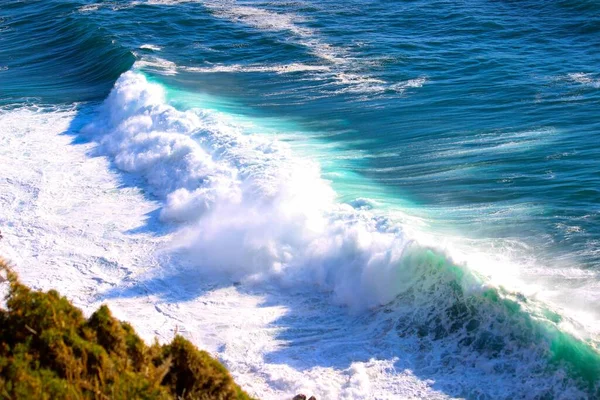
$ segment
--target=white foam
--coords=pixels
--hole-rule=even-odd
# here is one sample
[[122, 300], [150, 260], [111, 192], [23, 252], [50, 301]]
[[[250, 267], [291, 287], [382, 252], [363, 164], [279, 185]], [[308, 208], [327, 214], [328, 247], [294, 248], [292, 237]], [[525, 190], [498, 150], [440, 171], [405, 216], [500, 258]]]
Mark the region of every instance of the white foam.
[[77, 113], [73, 110], [44, 110], [20, 109], [8, 112], [0, 110], [0, 226], [4, 237], [0, 242], [0, 253], [14, 262], [26, 283], [36, 288], [58, 288], [74, 300], [77, 305], [87, 310], [96, 302], [95, 295], [100, 291], [111, 287], [127, 276], [132, 276], [156, 264], [156, 260], [147, 255], [169, 236], [159, 239], [146, 234], [125, 234], [143, 224], [146, 214], [157, 208], [157, 204], [144, 200], [138, 189], [128, 187], [120, 188], [120, 178], [110, 171], [106, 158], [89, 158], [86, 154], [92, 147], [92, 143], [71, 145], [74, 137], [63, 133], [68, 131]]
[[[152, 216], [159, 205], [133, 186], [135, 179], [112, 172], [108, 158], [89, 155], [96, 152], [94, 143], [72, 143], [76, 137], [65, 133], [76, 131], [85, 115], [72, 110], [42, 110], [21, 109], [0, 113], [0, 227], [4, 237], [0, 242], [0, 254], [11, 259], [24, 282], [37, 289], [57, 289], [89, 314], [102, 303], [108, 303], [117, 318], [129, 321], [146, 340], [169, 341], [176, 331], [220, 358], [245, 390], [265, 400], [287, 398], [300, 392], [314, 394], [320, 398], [361, 399], [382, 398], [448, 398], [407, 369], [410, 361], [388, 356], [389, 349], [374, 350], [370, 348], [381, 340], [343, 311], [329, 305], [321, 295], [315, 292], [263, 287], [257, 292], [248, 287], [225, 286], [220, 289], [191, 273], [176, 275], [177, 260], [163, 251], [172, 238], [167, 227], [156, 222]], [[133, 293], [120, 296], [108, 295], [118, 288], [131, 288]], [[286, 326], [299, 337], [282, 338]], [[124, 98], [119, 104], [126, 107], [129, 102]], [[358, 351], [366, 345], [370, 350]], [[132, 118], [135, 110], [128, 109]]]
[[160, 51], [162, 48], [158, 46], [150, 44], [144, 44], [140, 46], [140, 49], [145, 49], [155, 51]]
[[[301, 72], [326, 72], [330, 71], [330, 67], [322, 65], [310, 65], [297, 63], [269, 65], [252, 64], [246, 65], [239, 64], [221, 65], [213, 65], [202, 67], [180, 66], [169, 60], [160, 57], [144, 55], [140, 56], [136, 54], [140, 58], [134, 63], [134, 68], [141, 69], [168, 76], [175, 75], [181, 71], [199, 73], [270, 73], [283, 74]], [[152, 45], [142, 45], [140, 49], [150, 49], [154, 51], [161, 51], [160, 47]]]
[[243, 65], [239, 64], [227, 65], [213, 65], [206, 67], [180, 67], [181, 70], [192, 72], [207, 73], [230, 72], [246, 72], [250, 73], [259, 72], [274, 72], [279, 74], [311, 71], [309, 72], [320, 71], [330, 71], [330, 67], [319, 65], [311, 65], [292, 63], [293, 64], [273, 65]]
[[600, 88], [600, 79], [595, 78], [593, 74], [587, 73], [583, 73], [571, 73], [567, 75], [568, 79], [574, 82], [587, 86], [595, 88]]
[[86, 12], [97, 11], [100, 7], [100, 5], [98, 4], [90, 4], [83, 6], [78, 9], [80, 13], [81, 12]]
[[314, 31], [301, 25], [304, 21], [302, 17], [293, 13], [278, 13], [255, 7], [238, 5], [237, 3], [209, 2], [204, 3], [212, 8], [218, 16], [236, 21], [239, 21], [262, 30], [275, 31], [281, 31], [286, 30], [298, 36], [309, 37], [314, 35]]
[[173, 62], [169, 60], [159, 57], [153, 56], [143, 56], [137, 60], [134, 64], [134, 68], [144, 68], [157, 73], [168, 76], [177, 74], [177, 65]]
[[394, 84], [390, 86], [390, 89], [394, 90], [401, 93], [405, 92], [407, 89], [412, 88], [419, 88], [423, 86], [427, 81], [427, 77], [419, 77], [419, 78], [407, 80], [407, 81]]

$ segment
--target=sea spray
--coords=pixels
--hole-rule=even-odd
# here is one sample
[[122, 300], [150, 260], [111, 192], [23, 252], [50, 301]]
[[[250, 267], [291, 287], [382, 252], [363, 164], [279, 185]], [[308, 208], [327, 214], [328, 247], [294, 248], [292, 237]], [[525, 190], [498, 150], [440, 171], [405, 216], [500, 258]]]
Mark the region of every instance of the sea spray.
[[87, 131], [97, 135], [102, 149], [113, 157], [117, 168], [143, 175], [152, 193], [166, 201], [160, 215], [164, 220], [182, 222], [186, 227], [185, 247], [201, 261], [199, 267], [222, 273], [230, 273], [234, 279], [260, 279], [276, 276], [284, 282], [302, 281], [320, 284], [323, 288], [333, 291], [337, 300], [352, 307], [363, 308], [384, 304], [392, 300], [401, 290], [404, 271], [395, 267], [407, 242], [400, 227], [349, 205], [335, 203], [335, 194], [327, 182], [321, 178], [318, 165], [309, 161], [293, 157], [287, 145], [254, 135], [243, 135], [237, 128], [228, 125], [203, 112], [179, 111], [164, 103], [164, 94], [160, 85], [149, 83], [143, 75], [131, 72], [124, 74], [107, 100], [99, 120], [86, 127]]

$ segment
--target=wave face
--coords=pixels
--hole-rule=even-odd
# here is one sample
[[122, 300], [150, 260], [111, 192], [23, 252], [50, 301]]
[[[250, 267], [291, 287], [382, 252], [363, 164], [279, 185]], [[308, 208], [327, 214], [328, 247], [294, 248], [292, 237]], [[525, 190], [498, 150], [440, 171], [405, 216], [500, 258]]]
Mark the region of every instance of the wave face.
[[78, 4], [71, 2], [46, 2], [42, 1], [24, 2], [8, 0], [3, 2], [0, 12], [0, 32], [2, 36], [0, 44], [0, 105], [20, 103], [63, 103], [94, 100], [102, 100], [120, 75], [131, 67], [135, 59], [130, 51], [116, 44], [110, 34], [101, 27], [75, 13]]
[[[535, 396], [576, 397], [599, 393], [600, 356], [593, 343], [587, 343], [565, 329], [577, 324], [520, 294], [493, 287], [475, 272], [454, 262], [444, 253], [424, 246], [406, 234], [401, 226], [386, 218], [375, 216], [360, 200], [351, 205], [337, 202], [334, 191], [321, 177], [317, 164], [294, 156], [287, 145], [259, 135], [245, 135], [240, 127], [220, 119], [219, 114], [200, 109], [181, 111], [166, 103], [164, 88], [138, 73], [128, 72], [119, 79], [96, 120], [83, 130], [99, 143], [99, 151], [110, 156], [117, 168], [143, 177], [153, 195], [164, 203], [160, 215], [163, 221], [183, 225], [178, 245], [196, 268], [209, 275], [225, 275], [237, 282], [277, 282], [285, 288], [300, 285], [314, 285], [332, 294], [334, 300], [356, 311], [374, 309], [389, 316], [399, 337], [416, 337], [424, 351], [434, 351], [440, 359], [430, 366], [432, 370], [443, 368], [457, 374], [480, 359], [487, 360], [487, 373], [510, 384], [503, 395], [516, 396], [532, 385], [540, 388]], [[474, 393], [459, 393], [470, 397]]]
[[[64, 289], [88, 306], [99, 299], [109, 301], [149, 334], [166, 338], [177, 329], [220, 356], [241, 381], [268, 398], [281, 398], [309, 388], [322, 398], [598, 398], [600, 318], [600, 176], [597, 172], [600, 88], [600, 8], [594, 0], [487, 2], [334, 0], [280, 2], [249, 0], [3, 1], [0, 6], [0, 166], [3, 170], [0, 230], [30, 251], [23, 263], [38, 264], [37, 250], [56, 241], [52, 274], [33, 269], [35, 285], [82, 280]], [[88, 223], [80, 214], [107, 215], [78, 252], [63, 243], [65, 236], [77, 244]], [[83, 188], [65, 207], [54, 187]], [[93, 198], [105, 206], [84, 207]], [[121, 256], [105, 254], [114, 244]], [[53, 214], [37, 225], [36, 215]], [[78, 260], [70, 270], [67, 259]], [[237, 323], [241, 315], [251, 323]]]

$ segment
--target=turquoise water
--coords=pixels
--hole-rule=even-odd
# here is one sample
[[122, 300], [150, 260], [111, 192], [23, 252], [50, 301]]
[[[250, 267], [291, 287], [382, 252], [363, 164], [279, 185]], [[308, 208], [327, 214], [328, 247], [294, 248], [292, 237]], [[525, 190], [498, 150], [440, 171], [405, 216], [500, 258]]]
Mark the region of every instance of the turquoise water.
[[[40, 104], [94, 106], [105, 100], [120, 75], [132, 68], [164, 88], [168, 103], [180, 110], [202, 109], [235, 126], [245, 135], [257, 134], [289, 144], [294, 154], [318, 162], [339, 203], [366, 204], [380, 217], [418, 223], [409, 228], [459, 247], [462, 254], [483, 253], [507, 263], [507, 275], [517, 270], [520, 283], [541, 285], [563, 313], [581, 309], [590, 315], [588, 325], [598, 327], [600, 275], [600, 95], [600, 4], [595, 1], [381, 1], [138, 1], [3, 1], [0, 7], [0, 106], [8, 109]], [[499, 301], [531, 332], [531, 342], [549, 337], [552, 357], [577, 364], [575, 376], [584, 376], [591, 397], [597, 389], [598, 357], [594, 344], [597, 332], [587, 326], [589, 342], [577, 341], [554, 326], [560, 321], [536, 322], [544, 307], [529, 309], [515, 299], [516, 309], [488, 294], [471, 301], [484, 310], [460, 315], [466, 322], [470, 315], [496, 309]], [[510, 289], [497, 289], [509, 297], [515, 295]], [[481, 270], [504, 268], [499, 262]], [[435, 325], [435, 317], [427, 318], [427, 326]]]

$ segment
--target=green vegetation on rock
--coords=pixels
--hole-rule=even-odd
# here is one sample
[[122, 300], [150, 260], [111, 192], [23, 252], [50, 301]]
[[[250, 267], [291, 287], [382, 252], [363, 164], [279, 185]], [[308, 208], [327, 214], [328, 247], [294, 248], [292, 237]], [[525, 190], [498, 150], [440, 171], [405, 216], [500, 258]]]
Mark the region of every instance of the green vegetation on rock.
[[54, 290], [46, 292], [35, 291], [20, 283], [17, 276], [7, 264], [0, 260], [0, 271], [5, 274], [9, 284], [9, 291], [6, 301], [6, 310], [0, 308], [0, 399], [205, 399], [251, 399], [232, 379], [225, 367], [207, 353], [196, 349], [193, 344], [177, 335], [170, 344], [160, 345], [156, 342], [150, 346], [146, 345], [129, 324], [115, 319], [107, 306], [102, 306], [88, 319], [64, 297]]

